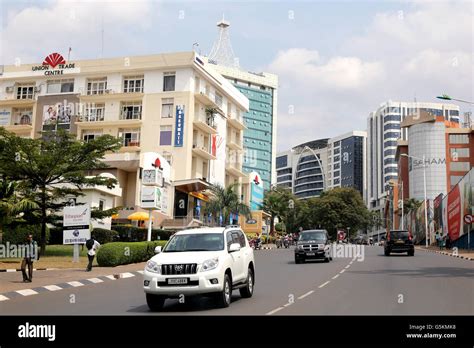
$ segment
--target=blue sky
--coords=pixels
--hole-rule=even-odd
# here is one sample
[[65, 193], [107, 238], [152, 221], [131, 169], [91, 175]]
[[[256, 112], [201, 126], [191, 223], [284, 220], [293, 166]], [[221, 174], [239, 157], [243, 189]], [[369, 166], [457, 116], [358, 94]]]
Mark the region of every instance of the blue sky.
[[[216, 22], [224, 15], [231, 23], [230, 31], [233, 48], [243, 68], [253, 71], [266, 71], [278, 74], [280, 79], [278, 132], [286, 136], [278, 138], [278, 149], [282, 150], [299, 143], [321, 137], [330, 137], [352, 130], [365, 130], [367, 114], [387, 99], [413, 101], [436, 101], [435, 96], [443, 92], [465, 99], [473, 99], [472, 23], [474, 19], [472, 2], [464, 1], [239, 1], [212, 2], [208, 1], [75, 1], [61, 0], [39, 1], [19, 1], [2, 0], [0, 4], [1, 22], [0, 63], [11, 64], [18, 58], [23, 62], [39, 62], [51, 51], [67, 52], [68, 46], [73, 48], [71, 59], [97, 58], [101, 53], [100, 31], [104, 22], [104, 56], [109, 57], [191, 50], [193, 42], [198, 42], [202, 54], [208, 54], [217, 35]], [[290, 10], [295, 16], [290, 18]]]

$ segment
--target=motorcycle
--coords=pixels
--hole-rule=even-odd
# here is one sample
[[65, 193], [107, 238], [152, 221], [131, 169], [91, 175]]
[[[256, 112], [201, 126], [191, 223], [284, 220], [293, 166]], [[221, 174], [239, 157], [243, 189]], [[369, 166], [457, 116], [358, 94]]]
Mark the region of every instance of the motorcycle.
[[283, 247], [283, 243], [281, 239], [277, 239], [275, 243], [277, 248], [279, 248]]
[[257, 250], [257, 249], [260, 250], [262, 249], [262, 244], [261, 239], [256, 239], [254, 243], [254, 249]]
[[283, 244], [285, 248], [289, 248], [290, 246], [290, 241], [288, 239], [284, 239]]

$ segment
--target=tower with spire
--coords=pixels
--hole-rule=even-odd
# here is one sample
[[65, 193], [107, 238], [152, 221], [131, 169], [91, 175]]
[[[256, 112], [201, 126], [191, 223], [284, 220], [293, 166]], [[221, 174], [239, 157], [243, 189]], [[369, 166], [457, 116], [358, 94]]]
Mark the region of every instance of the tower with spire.
[[214, 43], [211, 51], [208, 58], [210, 62], [220, 65], [230, 67], [239, 68], [239, 63], [234, 54], [231, 43], [230, 39], [229, 30], [230, 22], [225, 20], [223, 14], [222, 20], [217, 23], [218, 31], [218, 39]]

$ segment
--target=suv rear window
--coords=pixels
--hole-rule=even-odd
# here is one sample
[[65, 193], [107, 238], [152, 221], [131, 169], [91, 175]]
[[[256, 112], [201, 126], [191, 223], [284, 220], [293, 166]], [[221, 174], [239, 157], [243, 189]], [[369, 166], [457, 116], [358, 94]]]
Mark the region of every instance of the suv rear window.
[[390, 234], [390, 238], [393, 239], [398, 239], [407, 240], [409, 236], [409, 232], [407, 231], [391, 231]]

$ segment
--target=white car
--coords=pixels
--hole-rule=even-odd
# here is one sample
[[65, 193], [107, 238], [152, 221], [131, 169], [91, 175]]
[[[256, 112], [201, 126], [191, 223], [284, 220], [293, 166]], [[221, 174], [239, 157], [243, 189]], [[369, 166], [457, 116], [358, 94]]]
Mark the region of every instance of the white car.
[[210, 295], [214, 297], [219, 307], [228, 307], [231, 302], [232, 290], [239, 289], [242, 297], [249, 298], [253, 295], [255, 280], [255, 264], [253, 251], [240, 227], [235, 225], [224, 227], [189, 229], [175, 233], [161, 251], [159, 245], [155, 250], [156, 255], [147, 262], [144, 272], [144, 289], [148, 306], [153, 312], [162, 309], [166, 298], [178, 298], [197, 295]]

